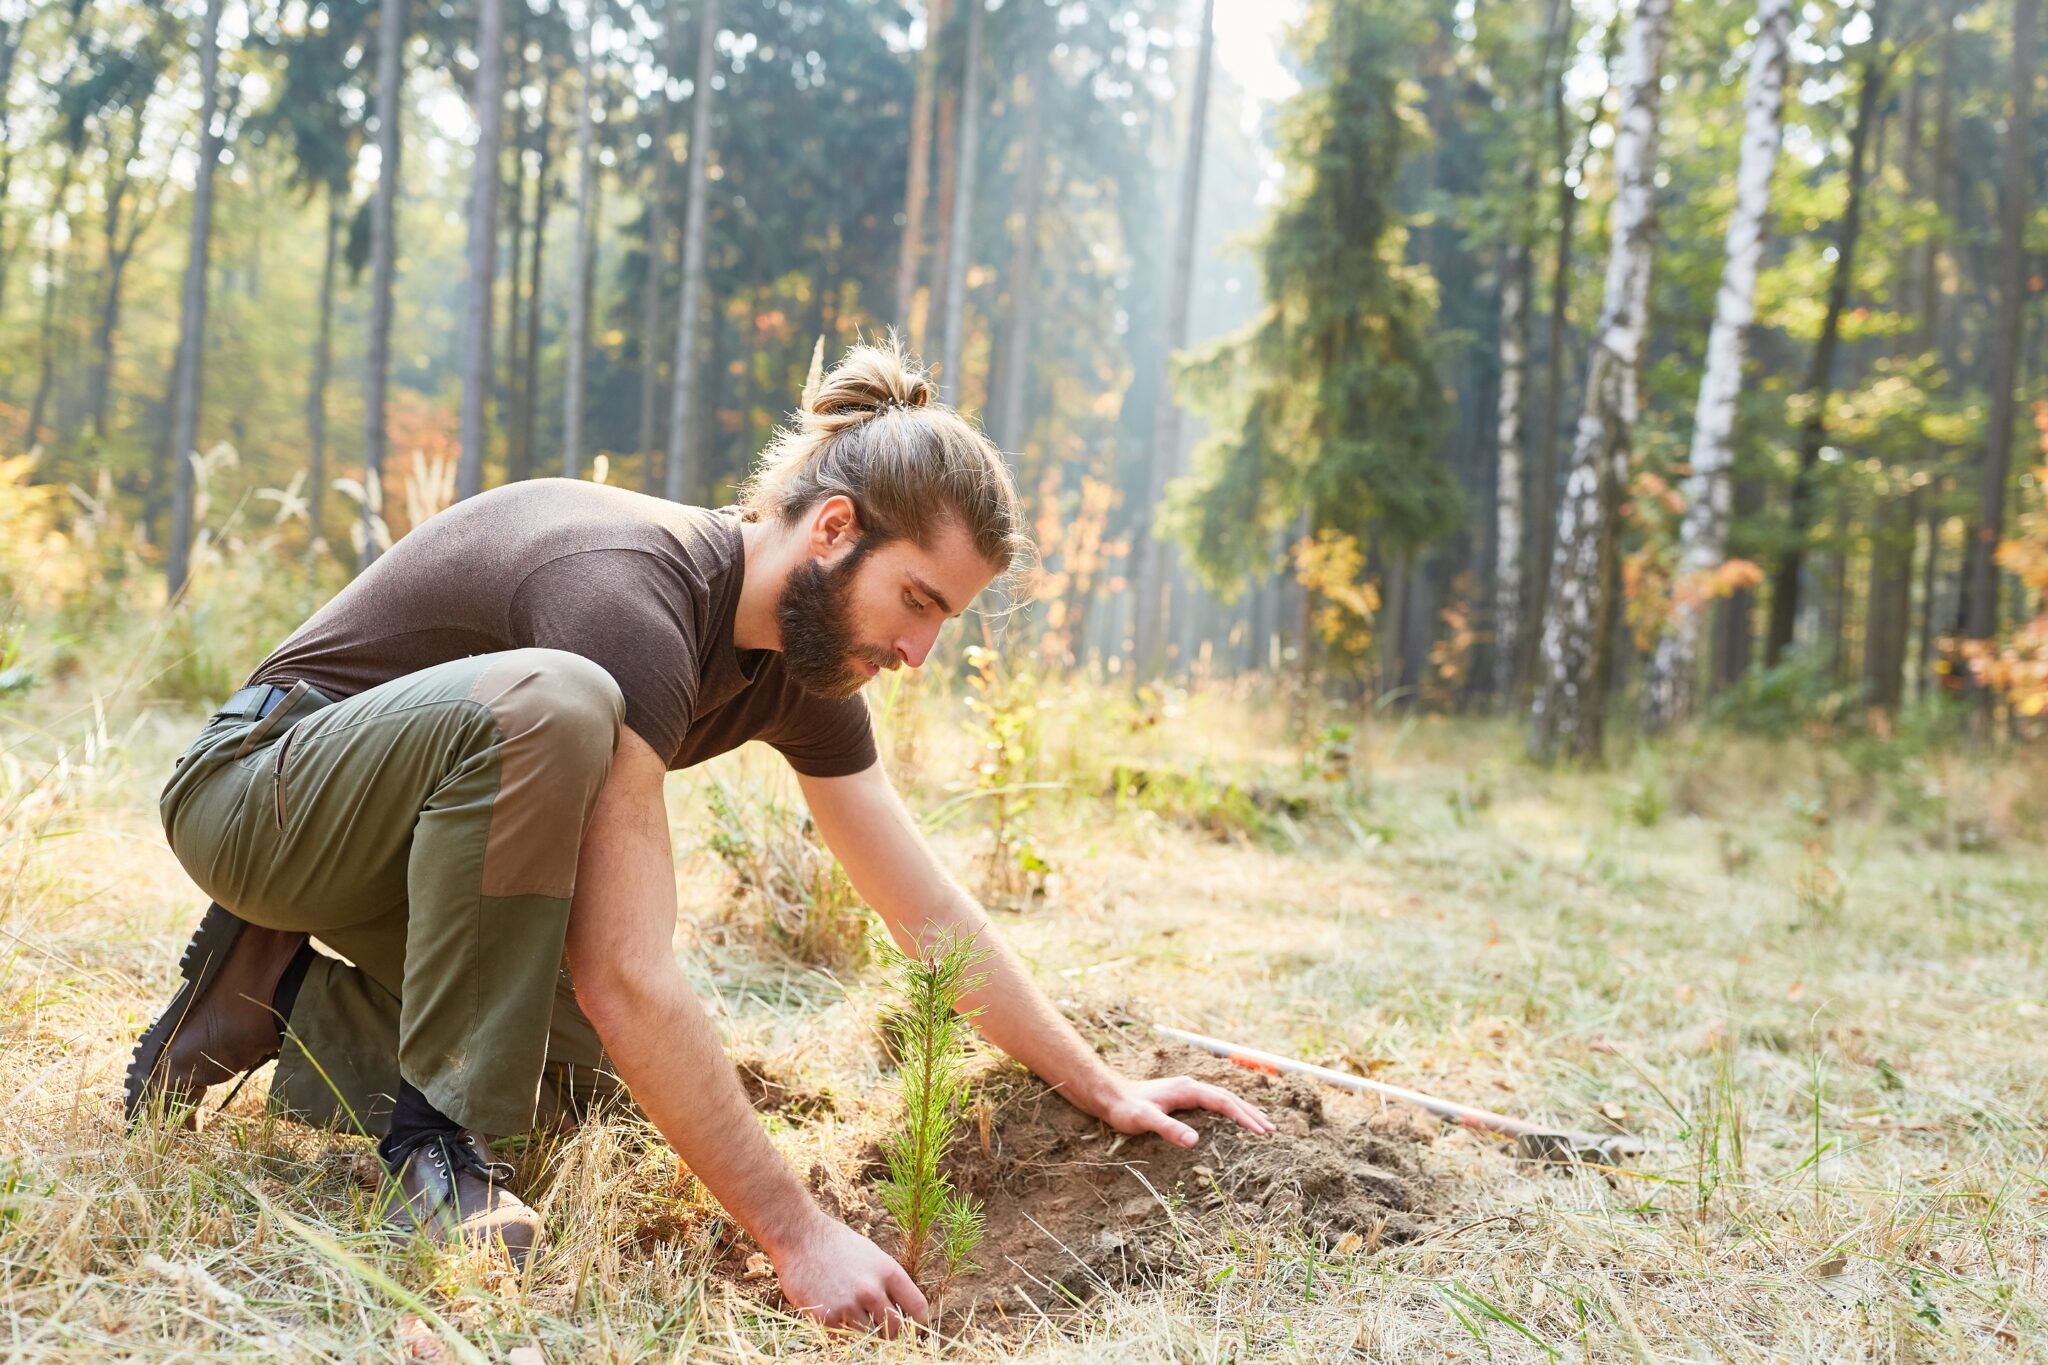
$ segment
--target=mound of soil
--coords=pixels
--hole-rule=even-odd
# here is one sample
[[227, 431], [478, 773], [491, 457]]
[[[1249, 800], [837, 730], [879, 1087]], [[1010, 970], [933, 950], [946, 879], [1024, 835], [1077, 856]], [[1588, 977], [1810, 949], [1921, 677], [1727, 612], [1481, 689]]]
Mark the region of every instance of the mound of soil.
[[[1076, 1110], [1033, 1077], [998, 1083], [986, 1126], [970, 1125], [949, 1170], [955, 1185], [983, 1201], [987, 1231], [974, 1259], [984, 1268], [946, 1286], [940, 1307], [957, 1325], [965, 1315], [984, 1322], [1070, 1310], [1107, 1290], [1173, 1282], [1191, 1273], [1194, 1245], [1248, 1224], [1287, 1228], [1338, 1254], [1362, 1254], [1419, 1236], [1430, 1193], [1410, 1138], [1381, 1135], [1356, 1116], [1326, 1108], [1328, 1092], [1302, 1079], [1249, 1072], [1179, 1044], [1123, 1050], [1108, 1059], [1126, 1074], [1151, 1077], [1185, 1074], [1230, 1087], [1262, 1107], [1279, 1127], [1271, 1136], [1255, 1137], [1216, 1115], [1181, 1114], [1203, 1137], [1194, 1149], [1180, 1149], [1152, 1136], [1125, 1138]], [[871, 1150], [853, 1178], [817, 1167], [811, 1179], [827, 1209], [895, 1251], [894, 1229], [870, 1191], [882, 1165]]]

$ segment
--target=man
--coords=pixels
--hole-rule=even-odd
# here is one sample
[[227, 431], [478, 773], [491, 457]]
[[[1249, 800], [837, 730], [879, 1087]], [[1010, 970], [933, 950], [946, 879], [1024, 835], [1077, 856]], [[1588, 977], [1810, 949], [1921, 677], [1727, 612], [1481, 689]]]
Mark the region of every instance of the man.
[[736, 509], [694, 509], [599, 485], [552, 479], [500, 488], [453, 507], [417, 529], [285, 640], [182, 756], [160, 802], [171, 849], [213, 902], [181, 961], [182, 988], [138, 1045], [127, 1083], [127, 1109], [196, 1104], [206, 1090], [278, 1057], [271, 1101], [286, 1114], [370, 1131], [379, 1126], [395, 1223], [436, 1236], [499, 1240], [520, 1258], [545, 1237], [537, 1214], [508, 1190], [485, 1138], [530, 1128], [544, 1085], [570, 1101], [616, 1076], [709, 1190], [770, 1255], [788, 1301], [828, 1324], [895, 1330], [926, 1302], [886, 1253], [822, 1212], [769, 1144], [672, 952], [677, 903], [662, 778], [756, 737], [777, 747], [795, 769], [818, 828], [856, 887], [906, 950], [967, 938], [988, 951], [988, 983], [969, 999], [988, 1038], [1116, 1130], [1195, 1142], [1172, 1109], [1210, 1108], [1259, 1133], [1272, 1124], [1233, 1094], [1186, 1078], [1134, 1082], [1112, 1072], [1058, 1015], [970, 898], [941, 870], [878, 763], [859, 688], [882, 670], [923, 664], [941, 627], [1029, 550], [1013, 486], [997, 450], [934, 396], [894, 346], [858, 348], [818, 383], [796, 425], [771, 443]]

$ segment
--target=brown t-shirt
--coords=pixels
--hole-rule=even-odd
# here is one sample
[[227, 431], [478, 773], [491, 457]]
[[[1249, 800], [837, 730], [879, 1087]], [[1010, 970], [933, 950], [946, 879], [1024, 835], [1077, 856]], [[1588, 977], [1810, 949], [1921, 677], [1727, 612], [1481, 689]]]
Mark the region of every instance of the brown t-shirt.
[[302, 679], [336, 702], [413, 671], [477, 654], [534, 646], [571, 651], [603, 666], [623, 692], [626, 723], [675, 769], [699, 763], [757, 737], [779, 749], [800, 774], [841, 777], [870, 767], [877, 756], [864, 701], [815, 697], [787, 677], [777, 651], [736, 651], [733, 630], [745, 566], [738, 513], [683, 506], [620, 488], [575, 480], [545, 479], [503, 486], [457, 504], [420, 525], [293, 632], [250, 676], [250, 683], [284, 684]]

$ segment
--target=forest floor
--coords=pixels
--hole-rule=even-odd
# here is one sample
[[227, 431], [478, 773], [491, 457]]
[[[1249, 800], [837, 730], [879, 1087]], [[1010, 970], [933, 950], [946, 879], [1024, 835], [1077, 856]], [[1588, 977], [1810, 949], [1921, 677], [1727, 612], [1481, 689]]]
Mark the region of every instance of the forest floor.
[[[1379, 718], [1359, 734], [1290, 739], [1281, 721], [1219, 691], [1152, 708], [1061, 689], [1046, 693], [1029, 832], [1028, 888], [996, 919], [1069, 1013], [1125, 1065], [1228, 1073], [1283, 1119], [1264, 1141], [1211, 1129], [1193, 1154], [1109, 1134], [991, 1057], [955, 1173], [989, 1204], [984, 1267], [940, 1295], [940, 1341], [836, 1342], [783, 1312], [757, 1260], [643, 1124], [624, 1114], [506, 1145], [557, 1239], [528, 1269], [387, 1240], [366, 1224], [365, 1142], [266, 1119], [260, 1079], [199, 1131], [123, 1131], [118, 1086], [131, 1040], [163, 1001], [199, 901], [162, 843], [153, 797], [198, 719], [187, 709], [94, 710], [71, 691], [0, 719], [0, 1355], [23, 1359], [154, 1357], [749, 1360], [770, 1357], [1012, 1359], [2048, 1359], [2047, 1019], [2048, 779], [2040, 759], [1721, 734], [1632, 753], [1601, 773], [1545, 773], [1519, 760], [1517, 733], [1501, 724]], [[747, 755], [671, 780], [685, 914], [678, 950], [746, 1071], [776, 1140], [832, 1207], [873, 1224], [873, 1139], [894, 1104], [875, 1030], [889, 986], [879, 967], [806, 965], [767, 929], [708, 842], [710, 783], [750, 794], [762, 844], [799, 836], [773, 755]], [[1646, 1138], [1650, 1150], [1623, 1169], [1533, 1167], [1491, 1141], [1365, 1101], [1155, 1050], [1143, 1025], [1157, 1021], [1220, 1035], [1516, 1115]], [[969, 771], [957, 697], [885, 706], [887, 747], [943, 853], [971, 885], [988, 879], [986, 801], [952, 786]]]

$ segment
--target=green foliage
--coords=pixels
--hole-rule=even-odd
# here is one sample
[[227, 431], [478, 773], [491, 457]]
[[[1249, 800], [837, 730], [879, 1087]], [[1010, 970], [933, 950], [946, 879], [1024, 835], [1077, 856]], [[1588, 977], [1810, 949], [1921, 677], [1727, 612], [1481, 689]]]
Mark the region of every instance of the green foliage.
[[983, 1233], [982, 1210], [976, 1198], [954, 1189], [943, 1171], [943, 1160], [958, 1130], [966, 1092], [967, 1024], [980, 1010], [960, 1010], [961, 999], [979, 989], [987, 977], [976, 970], [987, 954], [971, 943], [950, 939], [914, 958], [889, 949], [889, 960], [900, 990], [899, 1006], [887, 1026], [898, 1067], [904, 1114], [900, 1126], [883, 1141], [888, 1172], [878, 1196], [905, 1235], [901, 1263], [914, 1281], [926, 1267], [935, 1233], [942, 1282], [975, 1267], [970, 1258]]
[[1181, 369], [1182, 391], [1215, 431], [1194, 452], [1192, 474], [1175, 485], [1168, 520], [1211, 588], [1228, 596], [1269, 565], [1275, 542], [1306, 511], [1308, 532], [1329, 530], [1396, 549], [1418, 546], [1446, 535], [1463, 516], [1463, 496], [1440, 451], [1448, 415], [1433, 329], [1433, 282], [1424, 268], [1403, 263], [1393, 194], [1410, 141], [1400, 82], [1405, 63], [1419, 51], [1414, 34], [1374, 0], [1317, 0], [1297, 35], [1310, 83], [1285, 112], [1280, 140], [1292, 175], [1285, 199], [1262, 240], [1262, 267], [1268, 307], [1253, 323], [1188, 359]]
[[977, 746], [972, 789], [985, 803], [991, 839], [985, 862], [985, 898], [992, 903], [1011, 906], [1044, 895], [1051, 866], [1037, 850], [1022, 822], [1037, 805], [1037, 776], [1042, 739], [1041, 709], [1038, 681], [1028, 667], [1007, 666], [994, 649], [971, 645], [965, 652], [970, 692], [965, 701], [972, 718], [966, 729]]

